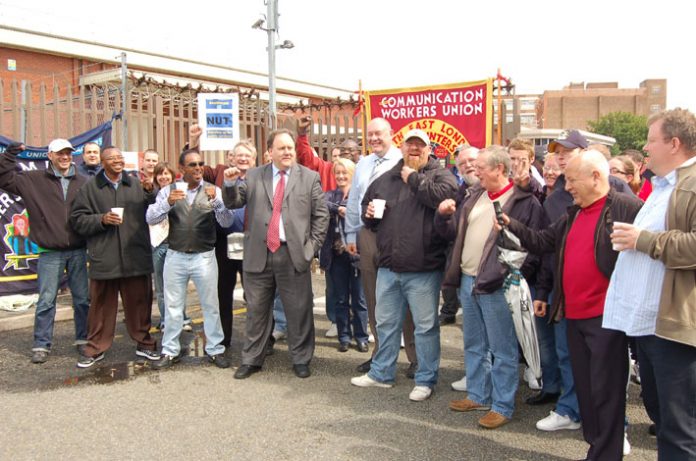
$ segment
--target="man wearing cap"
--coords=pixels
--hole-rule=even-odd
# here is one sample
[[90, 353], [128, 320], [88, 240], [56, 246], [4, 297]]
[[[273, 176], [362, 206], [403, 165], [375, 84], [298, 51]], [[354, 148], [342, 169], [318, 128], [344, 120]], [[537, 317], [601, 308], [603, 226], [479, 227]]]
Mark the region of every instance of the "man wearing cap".
[[56, 304], [56, 297], [64, 271], [66, 271], [73, 301], [76, 345], [78, 349], [87, 342], [87, 319], [89, 304], [87, 284], [85, 241], [71, 229], [68, 223], [69, 210], [80, 188], [88, 179], [78, 174], [72, 160], [73, 146], [66, 139], [55, 139], [48, 146], [49, 166], [44, 170], [17, 171], [16, 157], [25, 147], [17, 143], [10, 145], [5, 153], [0, 156], [0, 188], [13, 194], [21, 196], [31, 220], [31, 239], [39, 245], [39, 259], [37, 267], [39, 294], [35, 315], [33, 351], [31, 362], [44, 364], [51, 350]]
[[[445, 262], [446, 241], [435, 235], [433, 224], [435, 212], [439, 203], [446, 199], [455, 197], [457, 189], [456, 181], [452, 174], [440, 166], [438, 161], [430, 158], [430, 140], [423, 130], [411, 130], [406, 134], [402, 147], [402, 160], [372, 183], [366, 192], [362, 202], [365, 227], [377, 231], [378, 267], [376, 296], [378, 308], [376, 312], [377, 330], [380, 346], [373, 359], [369, 373], [352, 379], [351, 384], [361, 387], [393, 387], [403, 322], [407, 308], [411, 311], [415, 328], [415, 346], [418, 364], [415, 374], [415, 386], [408, 397], [414, 402], [429, 399], [438, 378], [440, 351], [440, 335], [438, 316], [440, 285]], [[386, 201], [382, 218], [374, 212], [376, 199]]]

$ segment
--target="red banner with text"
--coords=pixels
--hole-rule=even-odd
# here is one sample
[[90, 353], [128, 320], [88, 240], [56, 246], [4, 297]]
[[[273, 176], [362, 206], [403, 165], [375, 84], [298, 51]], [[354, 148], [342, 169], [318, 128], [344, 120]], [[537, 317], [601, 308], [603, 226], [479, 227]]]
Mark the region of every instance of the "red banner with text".
[[365, 92], [368, 120], [375, 118], [383, 118], [389, 121], [394, 132], [393, 139], [394, 143], [400, 146], [406, 133], [412, 129], [421, 129], [428, 134], [434, 154], [439, 158], [443, 159], [451, 156], [459, 145], [466, 144], [481, 148], [490, 145], [492, 132], [492, 79], [478, 81], [414, 88], [373, 91]]

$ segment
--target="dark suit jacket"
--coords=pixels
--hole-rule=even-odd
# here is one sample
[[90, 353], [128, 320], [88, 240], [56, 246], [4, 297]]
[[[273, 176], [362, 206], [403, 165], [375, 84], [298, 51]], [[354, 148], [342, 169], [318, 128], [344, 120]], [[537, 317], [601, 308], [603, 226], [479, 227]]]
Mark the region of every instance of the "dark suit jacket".
[[[315, 254], [321, 247], [328, 229], [329, 215], [320, 183], [320, 178], [317, 173], [299, 165], [294, 165], [290, 170], [290, 174], [286, 185], [282, 209], [282, 216], [288, 250], [295, 270], [301, 272], [308, 270]], [[263, 166], [251, 169], [246, 173], [246, 182], [239, 182], [233, 186], [224, 188], [223, 198], [227, 207], [234, 209], [247, 205], [247, 222], [245, 227], [243, 268], [245, 272], [262, 273], [266, 265], [267, 253], [266, 239], [268, 226], [272, 215], [273, 189], [271, 163]]]

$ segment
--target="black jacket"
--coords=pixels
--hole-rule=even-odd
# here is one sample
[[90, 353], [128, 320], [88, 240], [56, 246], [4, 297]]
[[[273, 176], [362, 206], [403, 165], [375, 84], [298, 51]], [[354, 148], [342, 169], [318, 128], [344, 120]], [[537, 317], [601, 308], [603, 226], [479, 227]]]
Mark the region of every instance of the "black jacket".
[[[444, 239], [435, 233], [433, 221], [438, 206], [443, 200], [455, 197], [458, 187], [454, 176], [447, 170], [441, 167], [438, 161], [429, 159], [427, 164], [418, 172], [411, 173], [406, 184], [401, 177], [403, 160], [399, 161], [393, 168], [382, 175], [369, 186], [362, 201], [363, 211], [363, 219], [366, 228], [377, 232], [377, 244], [379, 256], [378, 266], [387, 268], [394, 272], [415, 272], [441, 270], [444, 266], [447, 243]], [[365, 211], [370, 201], [377, 198], [387, 200], [383, 219], [369, 219], [364, 217]]]
[[[448, 287], [459, 287], [461, 282], [461, 258], [467, 229], [468, 217], [475, 204], [486, 190], [478, 185], [470, 189], [470, 194], [453, 215], [447, 216], [436, 214], [435, 223], [437, 232], [449, 241], [454, 241], [451, 257], [445, 272], [443, 286]], [[497, 238], [499, 233], [494, 229], [486, 238], [479, 272], [474, 283], [474, 293], [479, 294], [491, 293], [502, 287], [508, 271], [506, 267], [498, 261], [498, 253], [496, 249]], [[532, 228], [540, 228], [543, 220], [543, 214], [541, 206], [533, 194], [529, 191], [514, 187], [512, 195], [503, 206], [503, 211], [509, 216], [519, 219]], [[531, 277], [538, 263], [538, 258], [528, 256], [521, 270], [525, 278]]]
[[85, 244], [84, 238], [73, 231], [69, 224], [71, 206], [81, 186], [88, 180], [77, 173], [70, 176], [66, 199], [64, 196], [60, 178], [56, 176], [51, 166], [44, 170], [36, 170], [16, 172], [17, 164], [16, 157], [8, 153], [0, 154], [0, 188], [10, 193], [21, 196], [29, 215], [31, 239], [44, 249], [55, 250], [64, 250], [84, 248]]
[[[531, 229], [517, 220], [511, 218], [509, 228], [520, 240], [522, 245], [531, 252], [539, 254], [548, 253], [555, 253], [555, 259], [553, 308], [551, 319], [558, 322], [564, 315], [564, 295], [562, 283], [564, 264], [563, 257], [566, 244], [566, 238], [580, 209], [579, 206], [574, 205], [562, 216], [546, 229], [539, 231]], [[633, 223], [635, 217], [642, 206], [642, 201], [633, 195], [618, 193], [611, 189], [607, 196], [606, 202], [601, 212], [595, 232], [595, 258], [598, 268], [607, 278], [611, 277], [618, 255], [612, 248], [610, 236], [614, 221]]]
[[[154, 202], [155, 196], [154, 192], [146, 193], [137, 179], [123, 173], [118, 189], [114, 189], [103, 170], [81, 188], [72, 207], [71, 224], [75, 230], [87, 239], [89, 266], [89, 278], [97, 280], [107, 280], [149, 274], [153, 272], [152, 257], [148, 226], [145, 220], [145, 215], [148, 205]], [[124, 207], [123, 223], [117, 226], [101, 224], [102, 216], [113, 207]]]

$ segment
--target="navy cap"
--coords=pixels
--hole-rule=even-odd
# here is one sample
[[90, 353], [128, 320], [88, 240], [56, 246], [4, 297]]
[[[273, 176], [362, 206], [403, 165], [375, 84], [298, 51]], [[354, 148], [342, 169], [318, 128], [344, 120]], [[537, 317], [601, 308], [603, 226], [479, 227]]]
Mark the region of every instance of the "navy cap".
[[584, 149], [588, 147], [588, 142], [586, 138], [577, 130], [572, 130], [567, 132], [563, 132], [559, 138], [551, 142], [548, 146], [548, 152], [554, 152], [558, 144], [566, 148], [570, 149], [574, 149], [579, 148]]

